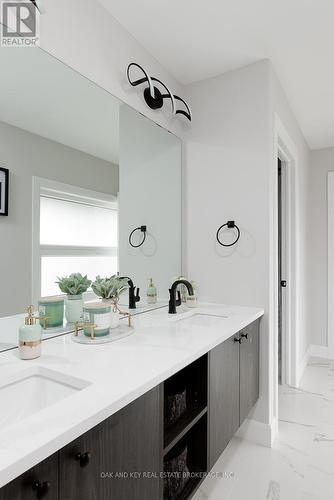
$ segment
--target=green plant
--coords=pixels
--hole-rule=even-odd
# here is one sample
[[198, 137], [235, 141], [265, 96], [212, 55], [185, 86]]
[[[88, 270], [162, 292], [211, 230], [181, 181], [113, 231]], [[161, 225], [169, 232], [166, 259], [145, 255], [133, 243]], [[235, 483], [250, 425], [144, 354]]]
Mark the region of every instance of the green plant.
[[106, 299], [118, 299], [122, 292], [128, 289], [128, 280], [114, 275], [115, 276], [103, 278], [97, 276], [95, 281], [92, 284], [92, 289], [97, 296]]
[[83, 276], [79, 273], [73, 273], [66, 277], [61, 278], [57, 277], [58, 281], [56, 281], [59, 287], [62, 292], [68, 295], [81, 295], [88, 290], [92, 283], [92, 281], [87, 278], [87, 275]]

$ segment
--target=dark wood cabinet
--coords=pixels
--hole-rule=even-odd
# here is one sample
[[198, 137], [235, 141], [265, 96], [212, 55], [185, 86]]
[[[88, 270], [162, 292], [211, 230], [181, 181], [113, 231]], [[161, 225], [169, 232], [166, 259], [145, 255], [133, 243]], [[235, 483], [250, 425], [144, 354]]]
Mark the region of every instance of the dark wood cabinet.
[[211, 351], [209, 355], [209, 468], [210, 470], [226, 447], [228, 443], [239, 427], [239, 343], [235, 341], [235, 337], [232, 337]]
[[25, 473], [2, 488], [0, 490], [0, 500], [35, 500], [40, 498], [44, 498], [47, 500], [58, 500], [58, 454], [56, 453], [48, 458]]
[[60, 475], [59, 479], [60, 499], [77, 500], [107, 500], [111, 499], [120, 500], [140, 500], [144, 498], [148, 500], [157, 500], [161, 495], [161, 483], [159, 475], [162, 465], [162, 424], [160, 416], [161, 404], [160, 387], [156, 387], [114, 415], [61, 450], [59, 454], [60, 460]]
[[240, 345], [240, 425], [242, 424], [258, 399], [259, 395], [259, 321], [255, 321], [244, 329], [241, 333], [243, 341]]
[[259, 397], [259, 319], [235, 335], [218, 346], [209, 353], [209, 468], [211, 468], [220, 456], [235, 433], [247, 417]]
[[[112, 481], [112, 500], [157, 500], [162, 497], [162, 482], [160, 475], [162, 468], [163, 446], [162, 411], [163, 406], [162, 397], [162, 387], [158, 386], [147, 393], [117, 413], [112, 419], [114, 427], [111, 433], [111, 471], [114, 473], [121, 472], [121, 477]], [[128, 473], [129, 477], [122, 477], [122, 472]]]
[[106, 500], [111, 498], [111, 480], [107, 479], [102, 479], [101, 474], [104, 471], [109, 471], [111, 464], [111, 440], [110, 436], [113, 430], [112, 425], [112, 419], [110, 418], [83, 435], [64, 448], [59, 452], [59, 485], [60, 499], [64, 498], [71, 500]]

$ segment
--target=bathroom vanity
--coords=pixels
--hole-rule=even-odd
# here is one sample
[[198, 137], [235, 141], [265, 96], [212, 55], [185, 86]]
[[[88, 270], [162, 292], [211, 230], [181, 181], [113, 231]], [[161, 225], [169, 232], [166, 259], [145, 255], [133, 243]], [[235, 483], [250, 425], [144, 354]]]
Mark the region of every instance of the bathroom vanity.
[[[166, 475], [174, 457], [186, 449], [188, 475], [183, 487], [174, 498], [183, 499], [190, 498], [204, 477], [217, 460], [258, 399], [259, 391], [259, 324], [263, 311], [259, 309], [213, 305], [202, 305], [197, 309], [171, 317], [164, 308], [136, 316], [134, 320], [136, 330], [133, 336], [116, 343], [102, 346], [89, 346], [74, 344], [70, 335], [43, 341], [43, 357], [29, 363], [18, 360], [14, 350], [0, 354], [0, 367], [4, 385], [34, 369], [39, 376], [51, 379], [62, 374], [63, 382], [78, 387], [76, 392], [12, 422], [3, 421], [0, 436], [0, 500], [26, 500], [38, 498], [74, 500], [78, 499], [155, 500], [168, 498]], [[186, 410], [173, 423], [167, 421], [168, 398], [173, 392], [175, 386], [184, 388], [186, 396]]]

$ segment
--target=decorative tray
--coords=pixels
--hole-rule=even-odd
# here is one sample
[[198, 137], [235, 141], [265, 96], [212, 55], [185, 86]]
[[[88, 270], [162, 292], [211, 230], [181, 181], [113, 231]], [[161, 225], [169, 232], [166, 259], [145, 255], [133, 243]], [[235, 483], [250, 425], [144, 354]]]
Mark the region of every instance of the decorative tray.
[[133, 334], [135, 330], [133, 326], [128, 326], [128, 324], [122, 324], [115, 328], [109, 330], [109, 334], [100, 337], [96, 337], [86, 336], [81, 329], [78, 331], [77, 335], [73, 334], [71, 337], [74, 342], [84, 344], [98, 345], [113, 342], [127, 337]]

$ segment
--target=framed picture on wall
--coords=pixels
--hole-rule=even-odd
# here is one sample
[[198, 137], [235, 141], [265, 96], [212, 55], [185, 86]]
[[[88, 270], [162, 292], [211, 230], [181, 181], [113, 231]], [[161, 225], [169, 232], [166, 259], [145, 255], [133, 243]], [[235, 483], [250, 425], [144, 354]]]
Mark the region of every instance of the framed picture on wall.
[[8, 208], [9, 188], [9, 170], [5, 168], [0, 168], [0, 216], [8, 216]]

